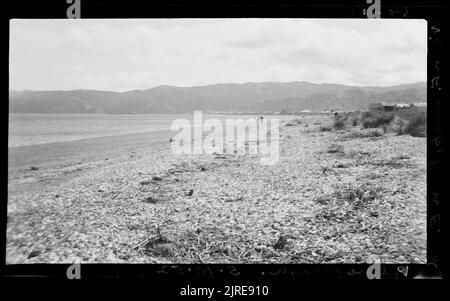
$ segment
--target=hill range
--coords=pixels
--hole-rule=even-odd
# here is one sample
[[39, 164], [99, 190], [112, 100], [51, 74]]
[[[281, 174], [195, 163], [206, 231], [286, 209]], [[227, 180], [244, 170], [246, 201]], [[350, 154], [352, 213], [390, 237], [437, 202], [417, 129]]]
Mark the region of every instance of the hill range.
[[318, 84], [301, 81], [286, 83], [267, 82], [259, 83], [229, 84], [219, 84], [203, 86], [181, 87], [164, 85], [145, 90], [136, 90], [124, 92], [117, 92], [93, 90], [43, 91], [9, 91], [9, 112], [14, 113], [186, 113], [198, 110], [209, 112], [238, 113], [272, 113], [279, 112], [292, 113], [304, 110], [315, 111], [344, 110], [365, 110], [370, 102], [403, 103], [411, 103], [426, 102], [426, 82], [422, 82], [385, 87], [373, 86], [351, 86], [336, 84]]

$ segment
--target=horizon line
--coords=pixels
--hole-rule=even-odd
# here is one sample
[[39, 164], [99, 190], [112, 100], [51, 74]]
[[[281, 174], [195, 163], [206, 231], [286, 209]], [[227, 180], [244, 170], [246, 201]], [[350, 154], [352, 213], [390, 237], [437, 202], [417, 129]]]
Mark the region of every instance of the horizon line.
[[424, 83], [426, 84], [427, 80], [405, 83], [384, 86], [382, 85], [355, 85], [343, 84], [331, 82], [322, 82], [318, 83], [314, 82], [297, 80], [299, 81], [279, 82], [273, 81], [253, 82], [233, 83], [233, 82], [198, 85], [186, 86], [181, 85], [161, 84], [145, 89], [137, 89], [117, 91], [113, 90], [100, 90], [83, 88], [69, 89], [47, 89], [37, 90], [25, 89], [21, 90], [13, 89], [9, 89], [9, 93], [12, 92], [59, 92], [82, 91], [95, 91], [102, 92], [123, 93], [139, 91], [145, 91], [161, 87], [186, 88], [207, 87], [219, 85], [235, 85], [258, 84], [269, 84], [273, 83], [278, 84], [306, 83], [318, 85], [335, 85], [352, 87], [361, 88], [386, 88], [405, 85], [411, 85]]

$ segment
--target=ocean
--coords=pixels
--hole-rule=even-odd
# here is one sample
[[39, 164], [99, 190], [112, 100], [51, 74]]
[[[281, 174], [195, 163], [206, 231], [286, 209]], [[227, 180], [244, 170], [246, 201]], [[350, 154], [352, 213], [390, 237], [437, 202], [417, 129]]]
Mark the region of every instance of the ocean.
[[[193, 121], [193, 114], [9, 114], [9, 130], [8, 147], [13, 147], [43, 144], [57, 142], [72, 141], [90, 138], [102, 137], [145, 132], [152, 132], [166, 130], [170, 130], [172, 122], [176, 119], [181, 118]], [[229, 118], [258, 118], [258, 115], [224, 115], [204, 114], [202, 119], [211, 118], [216, 118], [222, 120]], [[287, 116], [277, 116], [271, 118], [287, 119]]]

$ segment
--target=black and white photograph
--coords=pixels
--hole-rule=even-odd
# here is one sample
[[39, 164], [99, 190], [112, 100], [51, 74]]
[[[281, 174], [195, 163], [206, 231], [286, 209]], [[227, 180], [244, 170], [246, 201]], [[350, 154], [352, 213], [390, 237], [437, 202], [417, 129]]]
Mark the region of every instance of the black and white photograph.
[[9, 93], [6, 264], [66, 263], [221, 264], [427, 264], [427, 21], [423, 19], [208, 18], [82, 19], [11, 19], [9, 23]]

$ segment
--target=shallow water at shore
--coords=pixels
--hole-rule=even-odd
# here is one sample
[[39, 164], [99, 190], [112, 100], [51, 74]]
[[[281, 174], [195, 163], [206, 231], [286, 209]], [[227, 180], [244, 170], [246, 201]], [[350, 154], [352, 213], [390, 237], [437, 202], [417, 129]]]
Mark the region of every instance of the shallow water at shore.
[[172, 115], [117, 114], [10, 114], [9, 119], [9, 139], [8, 146], [12, 147], [68, 141], [72, 141], [84, 139], [135, 133], [169, 130], [171, 121], [176, 117]]
[[[8, 147], [14, 147], [30, 145], [37, 145], [57, 142], [70, 141], [127, 134], [170, 130], [173, 121], [180, 118], [186, 119], [192, 122], [193, 114], [9, 114], [9, 132]], [[258, 118], [258, 115], [233, 115], [211, 114], [203, 114], [203, 119], [210, 118], [216, 118], [220, 120], [224, 120], [228, 118], [240, 118], [244, 119], [253, 118]], [[288, 119], [288, 116], [281, 116], [279, 115], [275, 118], [284, 119]]]
[[[8, 155], [8, 167], [9, 171], [28, 169], [32, 166], [40, 168], [63, 166], [80, 162], [85, 162], [109, 159], [123, 155], [133, 151], [138, 152], [145, 152], [160, 144], [165, 146], [170, 153], [169, 139], [177, 133], [170, 130], [172, 121], [181, 118], [192, 121], [194, 114], [174, 115], [160, 115], [116, 114], [112, 115], [102, 114], [10, 114], [10, 131]], [[260, 117], [256, 115], [216, 115], [204, 114], [203, 119], [215, 118], [222, 120], [233, 118], [247, 119]], [[277, 118], [283, 121], [295, 118], [291, 116], [275, 116], [263, 115], [267, 118]], [[32, 126], [32, 120], [36, 120], [36, 126]], [[92, 125], [92, 129], [88, 130], [83, 129]], [[194, 127], [202, 125], [191, 123]], [[65, 129], [72, 127], [71, 132]], [[12, 136], [11, 133], [19, 133]], [[75, 124], [80, 124], [79, 128]]]

